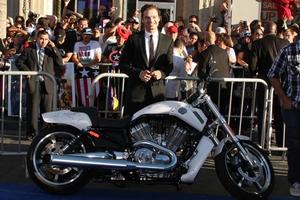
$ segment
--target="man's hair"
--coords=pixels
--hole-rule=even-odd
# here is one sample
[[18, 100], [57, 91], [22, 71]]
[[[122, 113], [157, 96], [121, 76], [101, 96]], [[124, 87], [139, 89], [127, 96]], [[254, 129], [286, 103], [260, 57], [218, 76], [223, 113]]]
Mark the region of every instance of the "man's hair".
[[177, 48], [183, 48], [185, 45], [184, 41], [181, 39], [177, 38], [174, 42], [174, 47]]
[[45, 17], [40, 17], [38, 20], [37, 25], [38, 23], [39, 27], [41, 27], [45, 29], [47, 29], [49, 26], [49, 19]]
[[153, 4], [148, 4], [144, 5], [141, 9], [142, 18], [143, 18], [144, 12], [149, 10], [153, 9], [157, 10], [159, 17], [161, 14], [161, 13], [157, 6]]
[[82, 19], [81, 17], [78, 21], [79, 24], [80, 22], [81, 21], [87, 21], [89, 24], [89, 19], [88, 19], [84, 17]]
[[271, 21], [267, 21], [265, 24], [264, 28], [265, 28], [264, 32], [265, 34], [274, 33], [276, 34], [277, 26], [275, 22]]
[[189, 18], [189, 19], [193, 18], [197, 19], [196, 20], [198, 24], [198, 16], [194, 15], [190, 15]]
[[45, 30], [41, 30], [37, 32], [37, 37], [39, 37], [41, 35], [49, 35], [47, 31]]

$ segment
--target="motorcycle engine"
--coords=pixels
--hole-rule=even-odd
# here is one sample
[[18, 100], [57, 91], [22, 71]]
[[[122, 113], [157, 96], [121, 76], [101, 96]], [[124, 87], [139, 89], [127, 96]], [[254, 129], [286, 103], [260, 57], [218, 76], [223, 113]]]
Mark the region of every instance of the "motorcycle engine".
[[[176, 121], [159, 118], [159, 119], [150, 120], [141, 122], [137, 124], [131, 128], [131, 134], [133, 143], [143, 140], [147, 140], [157, 144], [161, 146], [171, 150], [176, 153], [179, 149], [181, 145], [183, 145], [187, 137], [187, 129], [180, 125]], [[154, 158], [149, 158], [150, 153], [145, 153], [144, 151], [143, 155], [145, 160], [149, 161]], [[141, 157], [139, 156], [138, 160], [141, 160]]]

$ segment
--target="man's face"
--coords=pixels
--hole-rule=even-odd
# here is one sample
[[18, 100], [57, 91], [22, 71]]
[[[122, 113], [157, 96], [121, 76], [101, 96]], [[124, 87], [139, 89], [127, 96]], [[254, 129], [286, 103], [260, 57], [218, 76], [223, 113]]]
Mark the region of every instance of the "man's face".
[[78, 26], [78, 30], [81, 31], [85, 28], [89, 27], [88, 26], [88, 21], [86, 20], [81, 20], [80, 22], [79, 20]]
[[87, 34], [83, 34], [82, 36], [82, 40], [84, 44], [86, 44], [90, 42], [92, 35]]
[[151, 32], [156, 32], [158, 30], [158, 26], [160, 21], [160, 18], [156, 9], [151, 9], [144, 11], [143, 15], [143, 19], [142, 20], [144, 24], [145, 30], [148, 32], [153, 33]]
[[49, 37], [48, 34], [40, 34], [37, 38], [37, 42], [40, 47], [41, 48], [45, 48], [47, 45], [49, 41]]
[[118, 47], [120, 47], [124, 45], [125, 41], [125, 39], [124, 39], [118, 35], [116, 35], [116, 38]]

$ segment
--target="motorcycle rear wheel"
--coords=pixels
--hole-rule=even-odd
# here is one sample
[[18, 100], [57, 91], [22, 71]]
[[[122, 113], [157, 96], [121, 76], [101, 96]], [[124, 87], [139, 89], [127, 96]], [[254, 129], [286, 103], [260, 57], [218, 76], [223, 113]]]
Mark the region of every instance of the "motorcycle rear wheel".
[[247, 149], [250, 154], [251, 159], [255, 162], [255, 166], [252, 170], [247, 161], [245, 161], [239, 153], [238, 148], [233, 143], [229, 142], [226, 143], [221, 153], [215, 157], [215, 166], [217, 175], [220, 181], [227, 191], [232, 195], [238, 199], [252, 199], [267, 199], [271, 193], [273, 189], [274, 183], [274, 173], [273, 168], [269, 159], [267, 156], [257, 145], [250, 141], [242, 140], [241, 143], [244, 148]]
[[[80, 131], [72, 127], [64, 126], [54, 126], [48, 128], [42, 129], [38, 135], [34, 138], [29, 148], [27, 155], [27, 167], [30, 178], [41, 188], [46, 191], [51, 193], [60, 194], [68, 194], [73, 193], [77, 191], [86, 184], [87, 184], [90, 179], [90, 174], [88, 170], [80, 168], [74, 167], [59, 166], [55, 165], [48, 164], [45, 158], [46, 155], [56, 154], [61, 153], [61, 149], [66, 145], [76, 138], [76, 136]], [[75, 144], [69, 152], [72, 153], [84, 153], [90, 151], [89, 147], [89, 143], [83, 139], [81, 139]]]

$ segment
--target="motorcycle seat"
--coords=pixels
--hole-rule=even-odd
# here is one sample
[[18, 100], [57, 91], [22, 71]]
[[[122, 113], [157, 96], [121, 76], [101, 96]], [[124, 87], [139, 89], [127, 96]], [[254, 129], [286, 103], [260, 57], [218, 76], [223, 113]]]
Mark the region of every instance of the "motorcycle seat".
[[131, 118], [132, 117], [125, 117], [121, 119], [108, 119], [99, 117], [98, 112], [98, 110], [94, 107], [87, 108], [85, 107], [75, 107], [70, 109], [73, 112], [81, 112], [86, 113], [89, 117], [92, 123], [93, 128], [94, 127], [101, 128], [108, 128], [121, 129], [125, 129], [129, 127], [130, 126]]
[[118, 119], [109, 119], [101, 118], [99, 121], [99, 122], [96, 127], [98, 128], [109, 129], [128, 129], [130, 125], [131, 119], [130, 117], [124, 117], [126, 118]]

